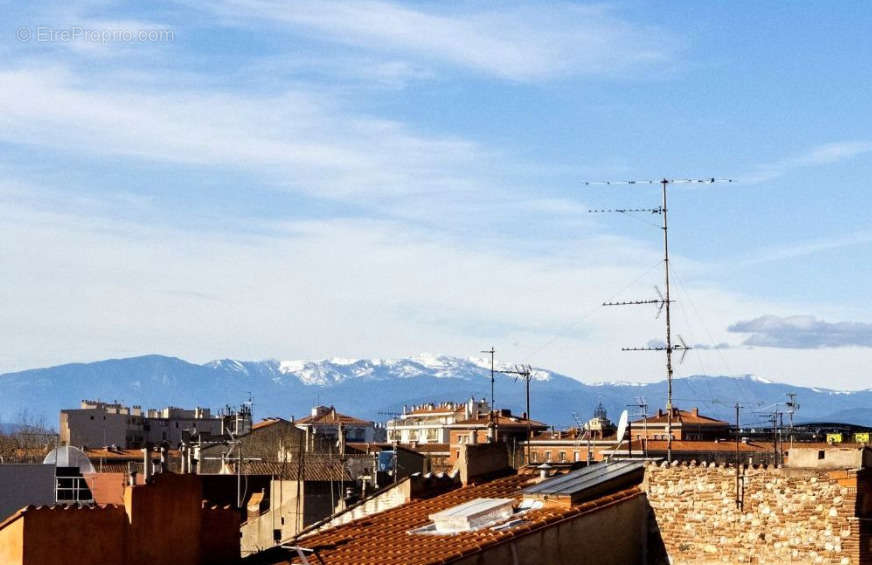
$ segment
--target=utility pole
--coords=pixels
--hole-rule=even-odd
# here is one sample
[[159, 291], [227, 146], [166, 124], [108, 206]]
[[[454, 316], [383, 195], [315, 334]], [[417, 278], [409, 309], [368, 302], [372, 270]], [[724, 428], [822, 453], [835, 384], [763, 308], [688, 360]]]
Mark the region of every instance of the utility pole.
[[673, 374], [672, 355], [673, 351], [681, 350], [683, 359], [688, 347], [680, 337], [681, 343], [673, 345], [671, 323], [670, 270], [668, 240], [668, 225], [667, 188], [669, 184], [677, 184], [694, 183], [707, 184], [723, 182], [734, 182], [730, 179], [717, 179], [712, 177], [707, 179], [670, 179], [664, 178], [659, 181], [649, 180], [612, 181], [598, 182], [585, 182], [586, 185], [604, 184], [613, 185], [660, 184], [662, 191], [662, 204], [656, 208], [614, 209], [588, 210], [592, 213], [619, 213], [623, 214], [641, 212], [661, 215], [663, 236], [664, 252], [665, 295], [658, 299], [603, 303], [604, 306], [647, 304], [660, 304], [658, 313], [665, 308], [665, 346], [622, 348], [623, 351], [666, 351], [666, 357], [667, 397], [666, 401], [667, 417], [667, 461], [672, 462], [672, 420], [673, 414], [672, 391], [672, 380]]
[[490, 369], [491, 393], [491, 403], [489, 413], [489, 422], [488, 427], [490, 436], [489, 441], [494, 443], [496, 440], [496, 433], [494, 419], [494, 394], [495, 372], [494, 366], [495, 350], [494, 345], [488, 350], [482, 350], [481, 353], [489, 353], [491, 358]]

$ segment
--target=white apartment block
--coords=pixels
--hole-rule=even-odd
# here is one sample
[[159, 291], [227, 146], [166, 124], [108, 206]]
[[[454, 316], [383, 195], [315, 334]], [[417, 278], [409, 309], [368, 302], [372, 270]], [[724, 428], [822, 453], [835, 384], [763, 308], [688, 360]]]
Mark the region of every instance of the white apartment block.
[[484, 400], [477, 400], [470, 398], [466, 403], [446, 402], [437, 404], [429, 403], [408, 407], [404, 405], [402, 414], [393, 419], [388, 421], [386, 425], [389, 442], [397, 442], [401, 444], [448, 444], [450, 440], [450, 426], [458, 422], [474, 419], [483, 414], [488, 414], [490, 409], [489, 404]]
[[198, 407], [190, 410], [170, 406], [159, 410], [153, 409], [144, 410], [139, 406], [128, 407], [117, 403], [83, 400], [79, 409], [66, 409], [61, 411], [59, 425], [61, 443], [78, 447], [98, 447], [114, 445], [120, 448], [135, 448], [150, 444], [158, 444], [166, 441], [171, 445], [178, 445], [182, 439], [182, 432], [195, 430], [200, 433], [218, 435], [222, 433], [222, 417], [212, 416], [209, 409]]

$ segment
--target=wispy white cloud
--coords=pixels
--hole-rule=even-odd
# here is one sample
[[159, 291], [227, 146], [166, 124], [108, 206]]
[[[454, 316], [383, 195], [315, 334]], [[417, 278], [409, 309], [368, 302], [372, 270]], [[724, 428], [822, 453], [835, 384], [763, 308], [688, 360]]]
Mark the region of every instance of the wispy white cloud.
[[872, 152], [872, 142], [866, 141], [839, 141], [815, 146], [801, 154], [758, 166], [748, 174], [743, 176], [741, 180], [748, 183], [758, 183], [776, 179], [798, 169], [832, 164], [842, 162]]
[[750, 334], [744, 341], [745, 345], [777, 348], [810, 349], [830, 347], [845, 347], [849, 346], [872, 347], [872, 324], [860, 322], [827, 322], [808, 315], [783, 317], [769, 315], [735, 323], [728, 328], [730, 332]]
[[661, 65], [672, 60], [677, 49], [677, 40], [665, 31], [624, 21], [603, 5], [583, 6], [561, 3], [532, 6], [500, 5], [498, 9], [470, 8], [448, 12], [434, 7], [423, 9], [392, 2], [372, 1], [323, 3], [304, 1], [290, 3], [267, 0], [228, 0], [209, 4], [209, 8], [222, 17], [225, 25], [235, 25], [255, 19], [261, 22], [280, 23], [289, 30], [309, 35], [320, 41], [327, 40], [376, 52], [405, 55], [464, 68], [507, 79], [525, 81], [574, 74], [616, 74], [631, 68]]
[[73, 153], [102, 156], [115, 155], [150, 161], [246, 170], [277, 185], [325, 197], [366, 198], [376, 196], [470, 190], [469, 177], [457, 174], [483, 155], [483, 149], [467, 139], [419, 135], [400, 123], [350, 112], [327, 97], [290, 89], [276, 95], [242, 95], [212, 90], [177, 90], [170, 92], [152, 92], [134, 85], [93, 84], [62, 68], [0, 71], [0, 82], [10, 87], [0, 92], [0, 138], [7, 142], [50, 147]]
[[732, 265], [747, 266], [752, 266], [777, 261], [781, 261], [847, 247], [872, 243], [872, 231], [861, 231], [836, 237], [817, 239], [797, 242], [787, 245], [761, 248], [749, 255], [731, 262]]

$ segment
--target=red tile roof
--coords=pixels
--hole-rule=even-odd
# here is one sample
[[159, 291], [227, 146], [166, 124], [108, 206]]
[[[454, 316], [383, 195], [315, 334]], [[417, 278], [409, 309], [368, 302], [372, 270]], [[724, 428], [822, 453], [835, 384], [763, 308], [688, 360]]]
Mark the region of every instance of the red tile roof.
[[274, 417], [268, 417], [253, 425], [252, 425], [251, 429], [252, 431], [268, 427], [280, 422], [291, 423], [282, 418]]
[[[681, 410], [677, 408], [673, 408], [672, 425], [714, 426], [719, 427], [729, 427], [729, 423], [725, 421], [719, 420], [699, 414], [696, 410], [692, 411]], [[658, 414], [647, 417], [647, 424], [666, 424], [668, 420], [668, 412], [664, 411], [658, 411]], [[634, 427], [643, 425], [646, 420], [640, 419], [632, 422]]]
[[[497, 426], [502, 428], [513, 427], [526, 429], [528, 426], [534, 429], [538, 428], [547, 429], [548, 425], [539, 421], [531, 420], [517, 416], [507, 416], [495, 411], [494, 414], [494, 420]], [[488, 414], [479, 414], [478, 416], [470, 419], [459, 421], [447, 427], [452, 428], [458, 428], [468, 426], [487, 426], [490, 422], [490, 418]]]
[[311, 424], [341, 424], [361, 425], [366, 426], [371, 424], [371, 422], [336, 412], [334, 408], [324, 413], [314, 416], [309, 416], [297, 419], [295, 423], [304, 425]]
[[[343, 463], [336, 457], [310, 455], [304, 458], [303, 469], [304, 480], [311, 481], [343, 481], [347, 482], [353, 480], [348, 465]], [[300, 475], [300, 465], [295, 461], [281, 462], [259, 461], [252, 461], [243, 464], [242, 473], [254, 475], [270, 475], [283, 480], [297, 480]], [[348, 455], [345, 462], [354, 459], [360, 459], [365, 465], [372, 463], [372, 456], [366, 455]]]
[[[304, 547], [316, 549], [321, 560], [327, 565], [375, 564], [384, 565], [424, 565], [450, 562], [461, 557], [478, 553], [498, 543], [548, 527], [555, 522], [574, 516], [589, 513], [640, 496], [642, 491], [634, 487], [573, 507], [548, 506], [528, 511], [517, 526], [495, 531], [488, 528], [448, 535], [432, 535], [410, 534], [411, 530], [430, 524], [429, 515], [478, 498], [513, 498], [517, 503], [522, 499], [521, 490], [533, 480], [531, 476], [513, 475], [485, 483], [459, 488], [433, 498], [417, 501], [328, 530], [302, 538], [299, 542]], [[275, 565], [301, 562], [297, 558], [290, 555], [271, 561]]]
[[[672, 440], [672, 452], [735, 452], [736, 448], [736, 441], [722, 441], [718, 442], [710, 441], [678, 440]], [[739, 442], [739, 448], [740, 452], [762, 452], [771, 451], [773, 448], [771, 443], [750, 442], [746, 443]], [[665, 452], [667, 449], [667, 440], [649, 440], [647, 444], [649, 452]], [[632, 448], [634, 452], [641, 452], [642, 448], [642, 442], [638, 439], [632, 441]], [[619, 449], [626, 450], [626, 443], [623, 443]], [[802, 444], [794, 444], [798, 446]]]
[[[142, 449], [118, 449], [105, 447], [103, 448], [88, 448], [83, 451], [92, 462], [101, 460], [108, 461], [141, 461], [143, 457]], [[173, 458], [179, 457], [179, 450], [168, 450], [168, 457]], [[152, 450], [151, 455], [152, 459], [156, 460], [160, 458], [160, 452]]]

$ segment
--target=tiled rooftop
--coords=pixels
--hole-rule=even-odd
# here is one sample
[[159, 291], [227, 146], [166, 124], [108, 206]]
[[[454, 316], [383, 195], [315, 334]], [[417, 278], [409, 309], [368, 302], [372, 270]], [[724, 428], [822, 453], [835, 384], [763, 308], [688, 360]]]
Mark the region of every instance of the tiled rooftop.
[[[568, 517], [593, 512], [601, 508], [642, 495], [637, 486], [573, 507], [557, 507], [547, 506], [527, 511], [518, 525], [498, 530], [488, 528], [448, 535], [425, 535], [408, 533], [412, 530], [430, 524], [430, 515], [479, 498], [510, 498], [517, 502], [522, 500], [521, 489], [533, 482], [534, 476], [513, 475], [474, 486], [463, 487], [433, 498], [414, 502], [303, 538], [298, 543], [304, 547], [316, 549], [321, 560], [327, 565], [418, 565], [446, 563], [461, 557], [477, 553], [491, 545], [543, 528]], [[297, 558], [289, 555], [264, 562], [276, 565], [301, 562]]]
[[[495, 410], [493, 416], [496, 425], [503, 428], [512, 427], [526, 428], [526, 427], [546, 429], [548, 425], [539, 421], [526, 419], [519, 416], [507, 416]], [[490, 422], [490, 417], [486, 412], [470, 419], [459, 421], [448, 427], [479, 426], [487, 426]]]
[[[142, 449], [125, 449], [105, 447], [103, 448], [88, 448], [83, 451], [91, 461], [103, 460], [106, 461], [112, 460], [119, 461], [141, 461], [143, 457]], [[179, 456], [179, 450], [168, 450], [168, 457], [175, 458]], [[153, 450], [151, 453], [152, 459], [156, 460], [160, 458], [160, 452]]]
[[339, 413], [334, 410], [330, 410], [325, 413], [314, 416], [307, 416], [296, 420], [296, 423], [304, 425], [309, 424], [337, 424], [341, 423], [346, 425], [350, 424], [353, 425], [368, 426], [370, 422], [350, 416]]
[[[718, 442], [712, 441], [672, 440], [672, 448], [673, 452], [735, 452], [736, 448], [736, 442], [727, 440]], [[750, 442], [747, 443], [739, 442], [739, 451], [744, 453], [751, 452], [760, 452], [771, 451], [773, 448], [771, 443]], [[649, 440], [647, 444], [648, 451], [666, 451], [667, 447], [667, 440]], [[634, 452], [641, 452], [643, 443], [638, 439], [632, 441], [632, 448]], [[621, 447], [622, 451], [626, 449], [626, 442]], [[803, 444], [795, 444], [800, 447]]]
[[251, 430], [253, 431], [271, 426], [280, 422], [291, 423], [282, 418], [274, 417], [268, 417], [255, 424], [251, 426]]
[[[697, 410], [690, 411], [682, 410], [673, 407], [672, 424], [690, 425], [699, 426], [708, 426], [729, 427], [728, 422], [709, 417], [699, 414]], [[668, 412], [662, 410], [657, 413], [647, 418], [647, 424], [666, 424], [668, 419]], [[632, 422], [634, 427], [643, 425], [645, 421], [643, 418]]]
[[[303, 471], [305, 480], [312, 481], [351, 481], [352, 477], [347, 467], [336, 457], [309, 455], [304, 460]], [[262, 475], [270, 475], [283, 480], [297, 480], [300, 473], [300, 466], [296, 461], [280, 462], [258, 461], [252, 461], [243, 464], [242, 470], [243, 474]], [[367, 463], [372, 461], [371, 456], [357, 456]], [[356, 456], [346, 456], [347, 460]]]

